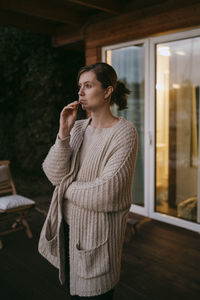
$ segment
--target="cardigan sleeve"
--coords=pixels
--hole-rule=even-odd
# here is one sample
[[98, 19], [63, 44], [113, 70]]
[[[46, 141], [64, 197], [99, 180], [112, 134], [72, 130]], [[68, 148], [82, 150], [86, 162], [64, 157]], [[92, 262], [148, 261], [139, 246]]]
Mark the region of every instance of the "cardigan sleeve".
[[66, 193], [66, 197], [76, 205], [82, 208], [100, 212], [112, 212], [126, 209], [130, 207], [131, 203], [131, 191], [134, 169], [136, 160], [138, 139], [136, 128], [131, 126], [131, 130], [126, 138], [119, 139], [109, 156], [102, 172], [100, 176], [93, 181], [87, 182], [73, 181], [68, 187]]
[[55, 143], [50, 149], [42, 165], [43, 170], [50, 182], [54, 185], [59, 185], [63, 177], [69, 172], [70, 168], [70, 159], [72, 152], [72, 150], [70, 146], [70, 135], [64, 139], [61, 140], [57, 135]]

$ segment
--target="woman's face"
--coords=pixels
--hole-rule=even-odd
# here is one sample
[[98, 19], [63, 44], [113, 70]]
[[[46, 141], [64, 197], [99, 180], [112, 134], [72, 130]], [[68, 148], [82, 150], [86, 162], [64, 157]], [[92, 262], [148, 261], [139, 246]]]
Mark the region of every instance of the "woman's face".
[[82, 108], [90, 111], [94, 111], [105, 105], [105, 98], [107, 97], [106, 90], [102, 88], [101, 82], [98, 81], [94, 72], [90, 71], [89, 71], [82, 73], [79, 79], [79, 91], [78, 96], [79, 94], [79, 100], [82, 106]]

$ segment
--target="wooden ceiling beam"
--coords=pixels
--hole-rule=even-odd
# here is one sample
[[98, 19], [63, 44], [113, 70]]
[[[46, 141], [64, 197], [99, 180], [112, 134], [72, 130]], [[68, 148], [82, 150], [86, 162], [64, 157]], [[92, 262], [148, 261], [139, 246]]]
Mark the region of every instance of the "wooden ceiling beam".
[[82, 5], [83, 6], [84, 6], [97, 9], [103, 11], [108, 12], [106, 13], [114, 14], [114, 15], [118, 14], [122, 12], [124, 7], [120, 2], [121, 1], [115, 0], [78, 0], [69, 0], [70, 2]]
[[57, 47], [66, 45], [80, 41], [85, 39], [84, 38], [83, 33], [82, 34], [81, 30], [73, 30], [66, 32], [60, 33], [60, 30], [58, 30], [59, 34], [58, 33], [53, 35], [52, 40], [52, 45], [53, 47]]
[[47, 21], [39, 18], [13, 12], [0, 9], [0, 25], [10, 26], [25, 30], [29, 30], [33, 32], [50, 35], [55, 32], [55, 26], [58, 25], [54, 22]]
[[72, 8], [68, 9], [66, 3], [62, 1], [61, 0], [59, 4], [57, 1], [42, 0], [8, 0], [1, 0], [0, 3], [0, 8], [25, 14], [42, 18], [49, 20], [52, 20], [58, 22], [81, 26], [84, 22], [85, 21], [83, 16], [80, 16], [80, 13], [78, 13], [73, 9]]

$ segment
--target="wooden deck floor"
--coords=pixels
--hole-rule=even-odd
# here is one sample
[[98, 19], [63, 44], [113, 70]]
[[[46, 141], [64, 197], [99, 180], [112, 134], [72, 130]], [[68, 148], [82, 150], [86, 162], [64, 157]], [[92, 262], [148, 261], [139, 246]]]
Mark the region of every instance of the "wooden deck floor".
[[[129, 243], [124, 245], [121, 276], [121, 280], [117, 286], [115, 293], [115, 300], [122, 300], [195, 300], [200, 299], [200, 235], [190, 231], [155, 221], [150, 220], [142, 224], [139, 229], [138, 235], [135, 235]], [[59, 283], [57, 270], [41, 257], [37, 250], [38, 239], [41, 228], [44, 221], [44, 216], [36, 211], [33, 211], [29, 218], [30, 223], [34, 237], [32, 240], [27, 239], [24, 232], [17, 232], [4, 237], [4, 249], [0, 251], [0, 300], [67, 300], [68, 297], [65, 290]]]

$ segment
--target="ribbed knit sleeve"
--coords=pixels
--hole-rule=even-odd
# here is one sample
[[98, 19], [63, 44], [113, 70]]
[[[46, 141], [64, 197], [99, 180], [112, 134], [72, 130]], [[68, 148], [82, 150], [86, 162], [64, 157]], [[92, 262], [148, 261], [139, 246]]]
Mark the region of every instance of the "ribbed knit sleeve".
[[119, 132], [116, 136], [113, 142], [113, 147], [102, 172], [100, 176], [93, 181], [87, 182], [73, 181], [68, 187], [66, 194], [67, 198], [79, 207], [101, 212], [110, 212], [123, 210], [129, 208], [131, 204], [131, 191], [133, 175], [137, 152], [137, 142], [138, 138], [136, 129], [132, 126], [126, 128], [126, 132]]
[[72, 150], [70, 146], [70, 136], [62, 140], [57, 135], [55, 143], [50, 149], [42, 165], [43, 170], [50, 182], [54, 185], [59, 185], [63, 177], [69, 172], [70, 168], [70, 159], [72, 152]]

